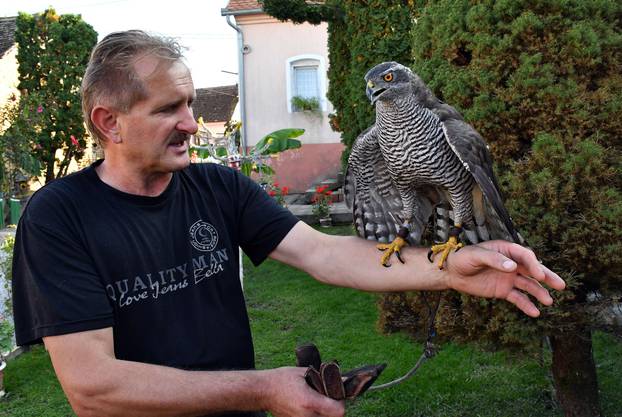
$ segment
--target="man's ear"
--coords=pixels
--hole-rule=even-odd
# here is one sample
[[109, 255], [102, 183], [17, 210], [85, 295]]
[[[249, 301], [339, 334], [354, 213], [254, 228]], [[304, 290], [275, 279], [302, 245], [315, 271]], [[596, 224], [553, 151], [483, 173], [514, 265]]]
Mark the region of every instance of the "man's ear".
[[117, 120], [118, 111], [117, 111], [106, 106], [97, 106], [92, 109], [90, 116], [94, 125], [105, 138], [113, 143], [117, 143], [121, 142], [121, 138]]

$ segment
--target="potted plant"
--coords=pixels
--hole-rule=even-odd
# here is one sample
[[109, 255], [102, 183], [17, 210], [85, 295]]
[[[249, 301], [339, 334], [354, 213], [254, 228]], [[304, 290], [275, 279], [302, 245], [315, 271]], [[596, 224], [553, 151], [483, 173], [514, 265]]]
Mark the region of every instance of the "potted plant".
[[318, 217], [321, 227], [328, 227], [332, 225], [332, 221], [330, 215], [330, 206], [332, 203], [332, 191], [328, 190], [328, 185], [324, 185], [316, 187], [315, 193], [312, 200], [312, 211], [314, 215]]
[[312, 113], [321, 116], [320, 103], [318, 97], [311, 97], [293, 96], [291, 100], [292, 107], [294, 111], [299, 111]]

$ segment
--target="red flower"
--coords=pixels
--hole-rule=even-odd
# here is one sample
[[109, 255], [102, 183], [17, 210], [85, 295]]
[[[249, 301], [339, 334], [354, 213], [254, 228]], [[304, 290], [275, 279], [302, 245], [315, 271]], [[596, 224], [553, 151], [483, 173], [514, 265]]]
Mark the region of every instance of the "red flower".
[[325, 194], [329, 196], [333, 195], [332, 194], [332, 191], [329, 190], [328, 192], [327, 190]]
[[70, 135], [70, 138], [74, 146], [79, 147], [79, 143], [77, 139], [76, 139], [74, 135]]
[[316, 188], [316, 192], [319, 193], [324, 193], [324, 191], [329, 187], [326, 185], [321, 185], [323, 186], [319, 186]]
[[287, 186], [283, 187], [281, 191], [282, 193], [282, 195], [287, 195], [289, 190]]
[[279, 185], [279, 183], [275, 181], [273, 184], [274, 187], [278, 187]]
[[271, 190], [268, 192], [269, 196], [273, 197], [276, 196], [276, 192], [273, 190]]
[[37, 113], [41, 113], [43, 112], [43, 108], [40, 104], [37, 108]]

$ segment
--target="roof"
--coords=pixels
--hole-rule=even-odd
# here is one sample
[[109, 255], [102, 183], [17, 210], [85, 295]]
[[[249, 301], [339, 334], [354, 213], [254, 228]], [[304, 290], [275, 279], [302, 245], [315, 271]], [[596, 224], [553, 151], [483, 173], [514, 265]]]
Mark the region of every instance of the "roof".
[[225, 10], [232, 11], [238, 11], [253, 10], [262, 9], [262, 5], [258, 1], [254, 0], [230, 0]]
[[14, 36], [16, 28], [16, 17], [0, 17], [0, 59], [15, 43]]
[[[262, 10], [263, 6], [260, 1], [256, 0], [230, 0], [226, 8], [222, 9], [222, 14], [230, 14], [234, 15], [241, 14], [246, 14], [243, 12], [257, 12]], [[324, 4], [326, 0], [305, 0], [306, 3], [310, 5], [315, 5]]]
[[229, 86], [223, 86], [207, 88], [202, 88], [196, 89], [196, 98], [192, 105], [195, 118], [202, 116], [205, 123], [214, 122], [226, 122], [230, 120], [238, 101], [238, 85], [231, 85]]

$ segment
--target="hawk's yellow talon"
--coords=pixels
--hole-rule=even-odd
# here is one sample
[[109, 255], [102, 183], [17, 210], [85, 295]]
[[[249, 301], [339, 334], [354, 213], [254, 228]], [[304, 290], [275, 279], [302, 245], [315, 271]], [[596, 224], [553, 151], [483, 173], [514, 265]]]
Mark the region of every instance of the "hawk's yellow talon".
[[379, 250], [384, 251], [384, 253], [381, 258], [381, 264], [386, 267], [390, 267], [389, 259], [394, 252], [400, 261], [400, 262], [404, 263], [401, 257], [401, 248], [405, 246], [407, 243], [404, 239], [400, 237], [396, 237], [391, 244], [379, 244], [376, 246]]
[[449, 254], [452, 250], [456, 251], [464, 246], [464, 243], [458, 242], [456, 236], [451, 236], [446, 243], [442, 244], [433, 245], [430, 249], [433, 255], [432, 256], [438, 254], [436, 253], [441, 253], [441, 258], [438, 264], [439, 269], [443, 269], [444, 265]]

